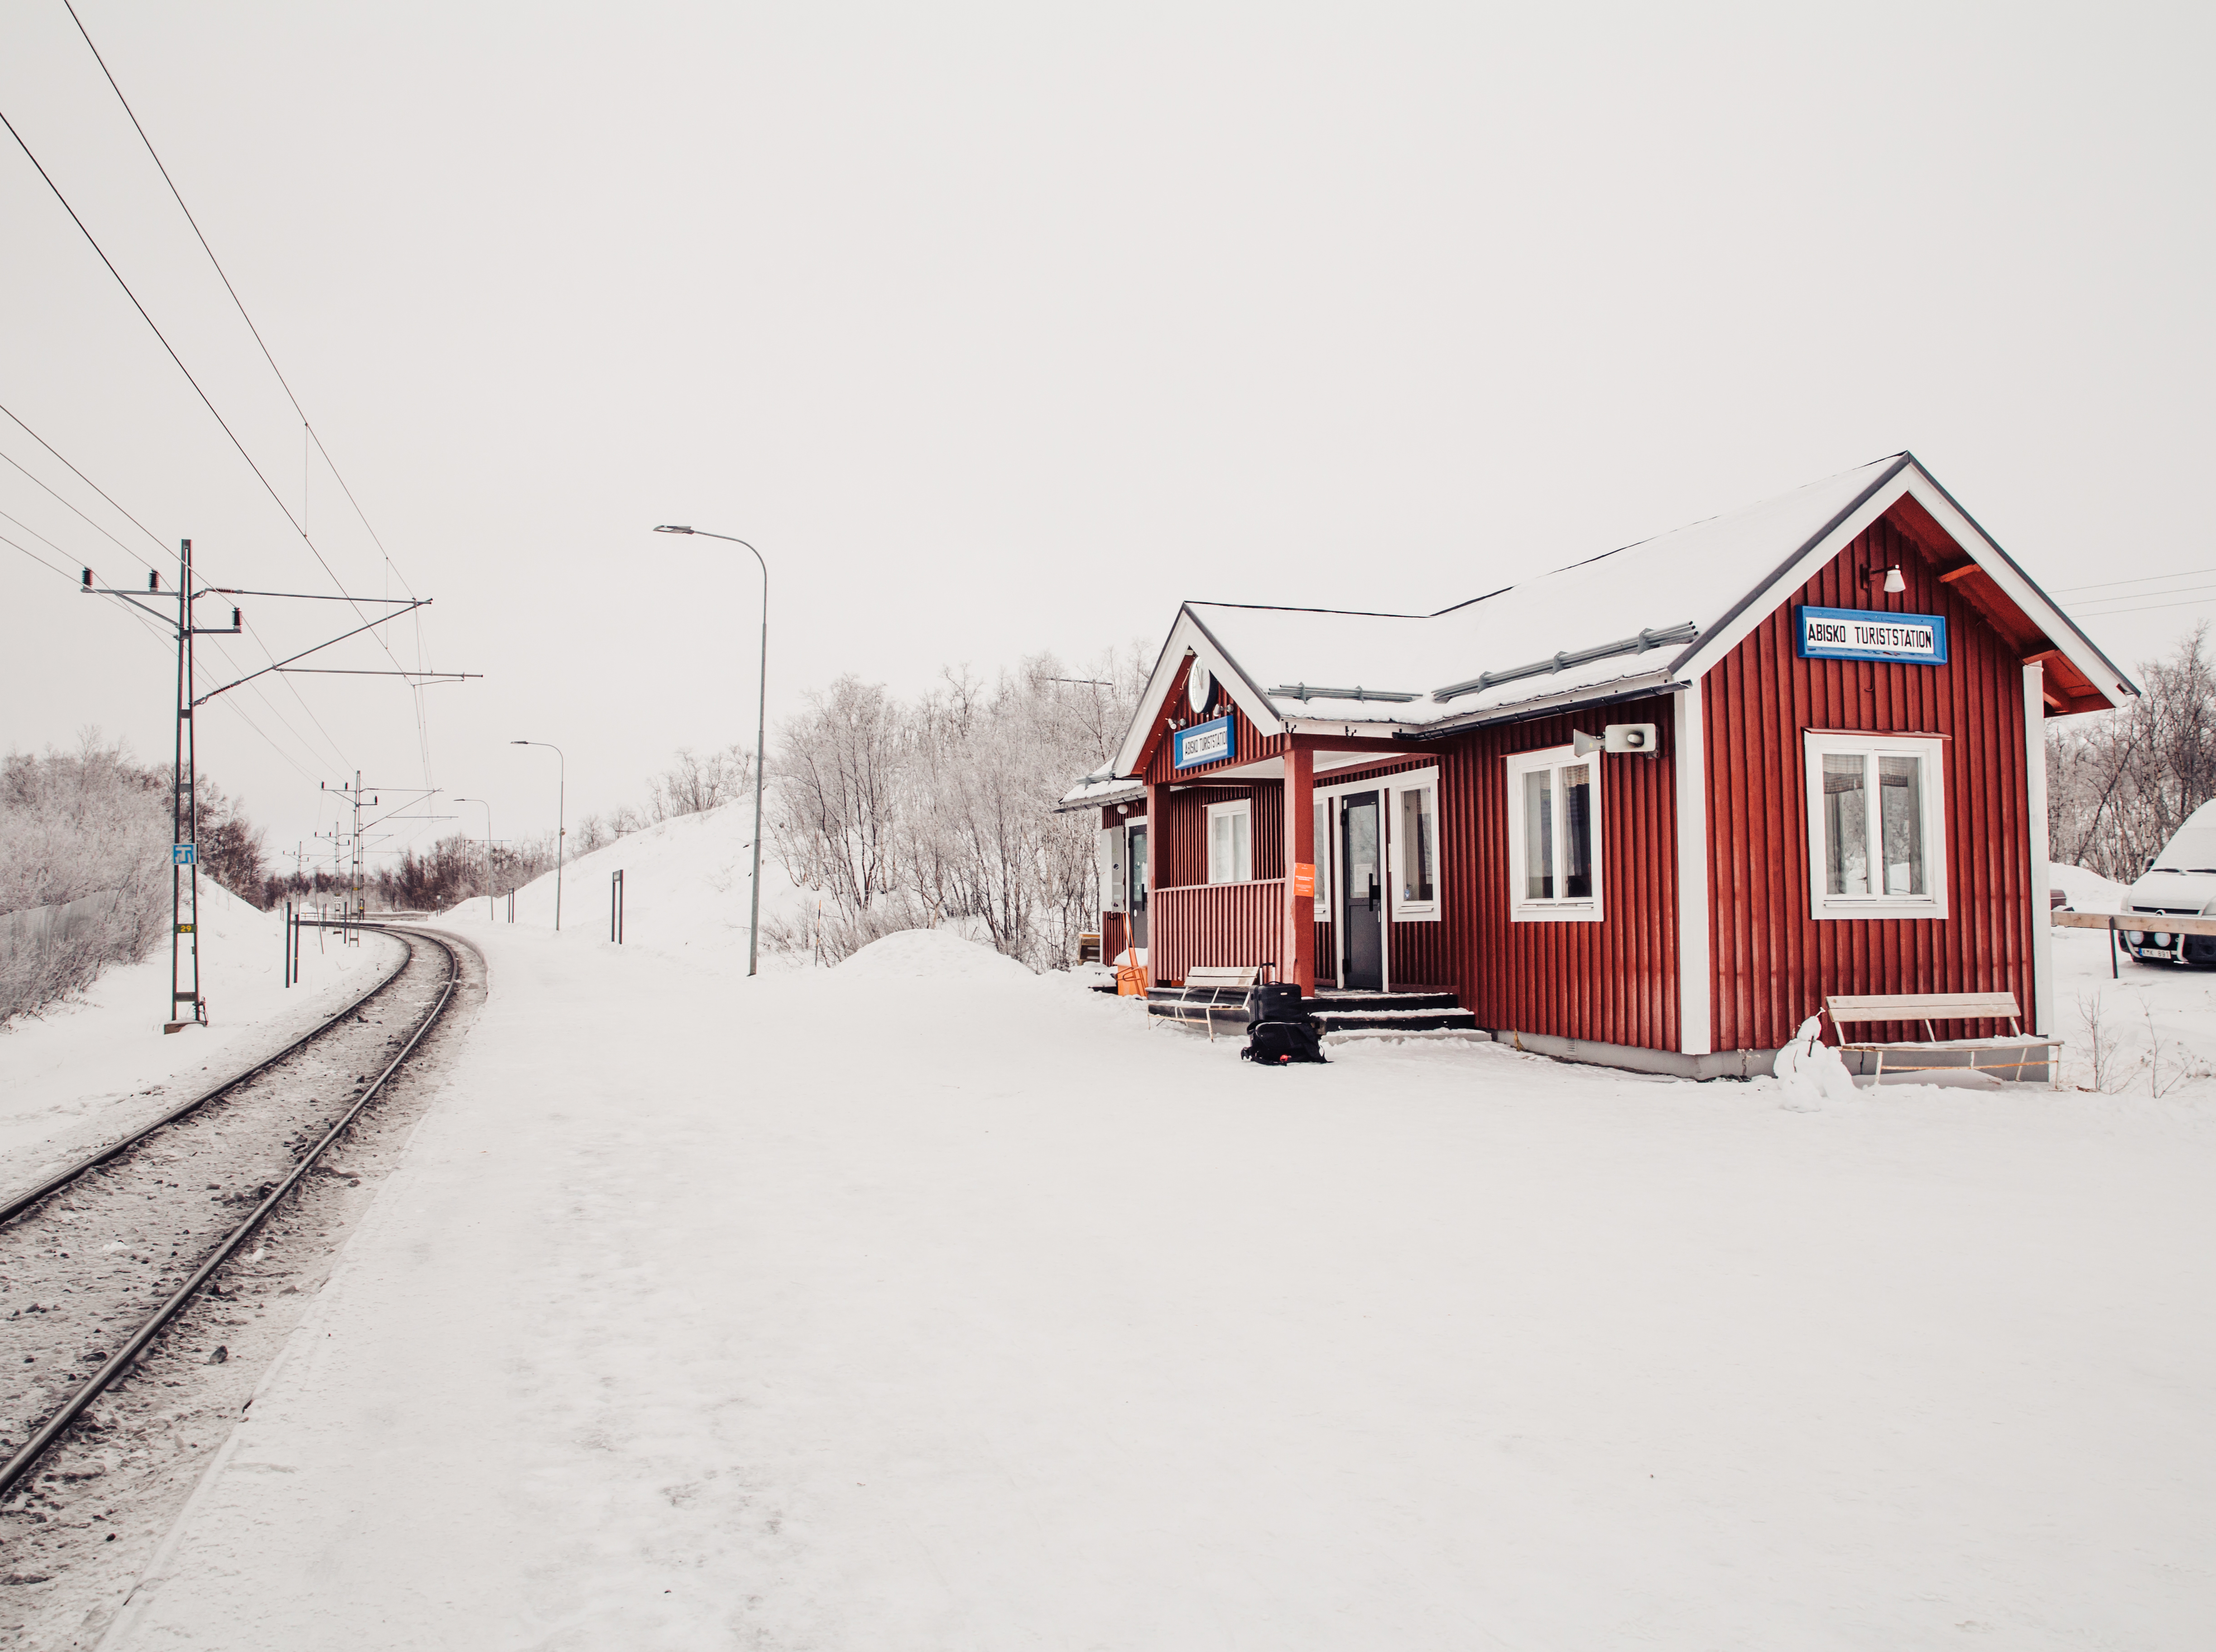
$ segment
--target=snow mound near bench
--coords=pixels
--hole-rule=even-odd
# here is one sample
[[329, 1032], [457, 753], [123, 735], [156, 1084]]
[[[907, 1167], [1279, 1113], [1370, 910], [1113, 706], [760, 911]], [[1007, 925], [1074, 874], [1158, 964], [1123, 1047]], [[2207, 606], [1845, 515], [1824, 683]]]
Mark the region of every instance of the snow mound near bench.
[[1026, 967], [984, 944], [965, 938], [949, 929], [903, 930], [889, 935], [859, 949], [835, 967], [841, 977], [897, 979], [1028, 980], [1035, 978]]

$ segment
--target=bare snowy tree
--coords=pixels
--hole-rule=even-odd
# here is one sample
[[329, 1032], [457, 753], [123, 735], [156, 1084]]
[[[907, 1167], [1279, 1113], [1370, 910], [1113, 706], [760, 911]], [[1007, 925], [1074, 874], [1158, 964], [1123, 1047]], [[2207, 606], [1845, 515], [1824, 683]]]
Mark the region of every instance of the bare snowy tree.
[[774, 840], [787, 870], [803, 887], [822, 892], [834, 910], [822, 921], [764, 930], [773, 943], [838, 958], [883, 932], [942, 922], [972, 923], [996, 949], [1038, 969], [1068, 967], [1092, 902], [1094, 823], [1084, 814], [1057, 815], [1053, 808], [1073, 778], [1106, 762], [1126, 725], [1148, 663], [1136, 647], [1075, 675], [1049, 654], [1030, 658], [987, 687], [963, 671], [947, 670], [936, 690], [908, 704], [847, 678], [780, 733]]
[[754, 752], [735, 743], [700, 758], [690, 747], [680, 748], [673, 765], [651, 783], [649, 809], [653, 822], [708, 810], [748, 794], [753, 787]]
[[2188, 638], [2170, 658], [2139, 666], [2143, 695], [2127, 708], [2059, 726], [2048, 733], [2050, 846], [2056, 858], [2126, 883], [2139, 876], [2193, 810], [2216, 797], [2216, 661], [2211, 661], [2205, 625]]

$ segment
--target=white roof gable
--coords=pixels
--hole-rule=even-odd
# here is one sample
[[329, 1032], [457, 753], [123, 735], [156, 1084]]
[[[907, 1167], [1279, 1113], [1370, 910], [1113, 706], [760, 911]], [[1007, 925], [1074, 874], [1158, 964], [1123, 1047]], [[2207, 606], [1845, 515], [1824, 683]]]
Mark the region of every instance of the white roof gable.
[[1557, 701], [1567, 704], [1696, 681], [1783, 599], [1905, 494], [1912, 494], [2101, 691], [2114, 698], [2137, 691], [1905, 452], [1807, 485], [1775, 498], [1516, 583], [1435, 615], [1395, 616], [1197, 602], [1185, 604], [1117, 761], [1117, 773], [1132, 773], [1185, 652], [1197, 654], [1265, 734], [1305, 725], [1414, 729], [1511, 715]]

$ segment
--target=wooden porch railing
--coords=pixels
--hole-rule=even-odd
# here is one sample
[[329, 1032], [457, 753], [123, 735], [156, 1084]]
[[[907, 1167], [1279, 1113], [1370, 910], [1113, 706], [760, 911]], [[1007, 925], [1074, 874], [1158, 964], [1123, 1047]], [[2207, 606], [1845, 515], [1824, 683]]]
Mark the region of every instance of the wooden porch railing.
[[1183, 980], [1189, 967], [1199, 966], [1249, 966], [1278, 962], [1287, 886], [1282, 878], [1230, 883], [1163, 887], [1151, 892], [1149, 949], [1150, 976], [1157, 984]]

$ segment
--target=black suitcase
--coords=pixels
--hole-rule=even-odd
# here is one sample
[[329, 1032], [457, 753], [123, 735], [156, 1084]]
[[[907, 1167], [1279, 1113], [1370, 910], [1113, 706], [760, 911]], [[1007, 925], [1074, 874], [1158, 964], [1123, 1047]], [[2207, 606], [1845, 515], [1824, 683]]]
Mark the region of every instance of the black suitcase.
[[1242, 1059], [1260, 1064], [1273, 1066], [1302, 1062], [1324, 1063], [1319, 1035], [1312, 1021], [1259, 1021], [1251, 1025], [1248, 1042], [1240, 1052]]
[[1249, 989], [1246, 1001], [1246, 1017], [1250, 1024], [1265, 1022], [1297, 1022], [1304, 1018], [1301, 1008], [1302, 994], [1299, 984], [1292, 982], [1259, 983]]

